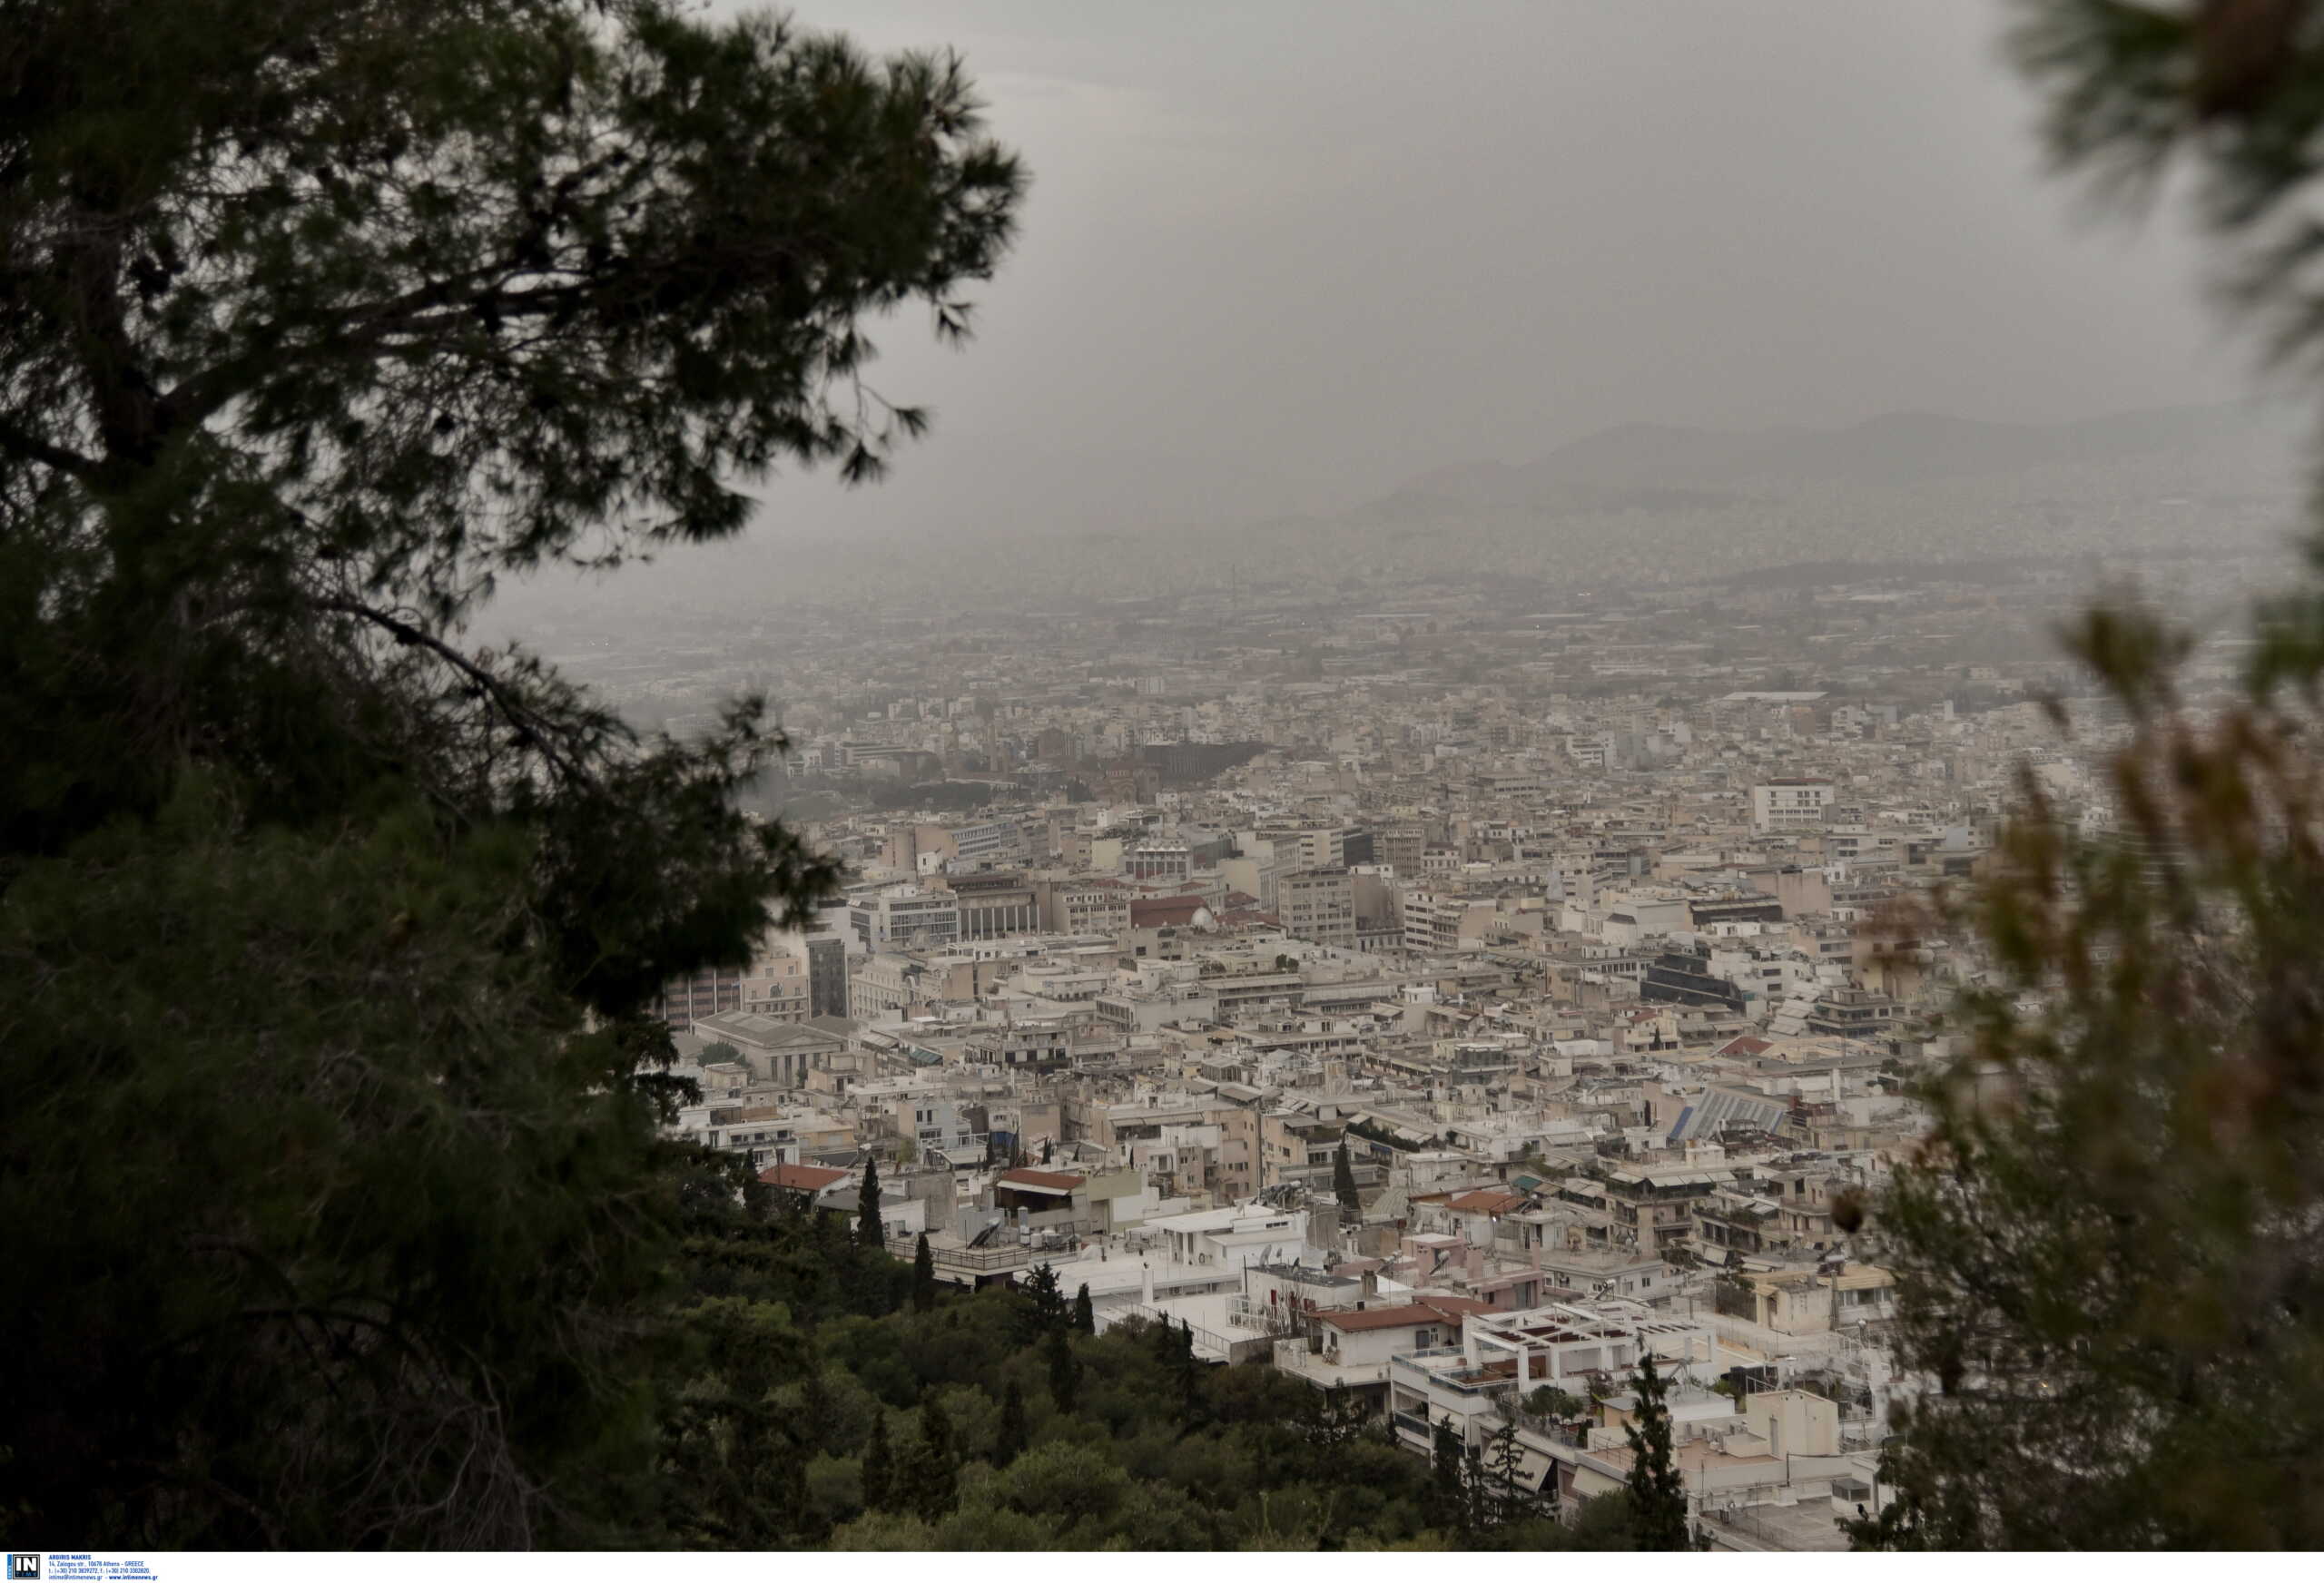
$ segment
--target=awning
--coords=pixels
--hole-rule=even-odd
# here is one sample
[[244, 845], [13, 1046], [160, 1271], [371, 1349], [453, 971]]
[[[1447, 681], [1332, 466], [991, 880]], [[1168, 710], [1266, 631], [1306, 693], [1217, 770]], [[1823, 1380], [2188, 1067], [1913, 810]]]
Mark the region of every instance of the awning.
[[1518, 1448], [1519, 1460], [1518, 1475], [1520, 1485], [1528, 1491], [1538, 1491], [1543, 1489], [1545, 1480], [1556, 1465], [1554, 1460], [1546, 1454], [1521, 1444]]

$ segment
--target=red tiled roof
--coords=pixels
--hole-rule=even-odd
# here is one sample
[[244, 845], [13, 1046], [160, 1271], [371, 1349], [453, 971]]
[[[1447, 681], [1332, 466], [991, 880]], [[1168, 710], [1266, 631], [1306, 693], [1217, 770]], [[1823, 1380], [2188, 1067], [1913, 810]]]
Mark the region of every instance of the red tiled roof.
[[1504, 1214], [1523, 1204], [1526, 1201], [1519, 1195], [1490, 1189], [1481, 1189], [1447, 1198], [1447, 1207], [1459, 1211], [1493, 1214]]
[[762, 1172], [758, 1179], [763, 1184], [801, 1192], [816, 1193], [847, 1178], [851, 1173], [842, 1170], [798, 1165], [779, 1165]]
[[1416, 1303], [1381, 1308], [1321, 1312], [1316, 1316], [1321, 1324], [1344, 1332], [1363, 1332], [1443, 1322], [1445, 1316], [1432, 1307]]
[[1758, 1056], [1772, 1047], [1771, 1042], [1748, 1036], [1739, 1036], [1720, 1047], [1716, 1053], [1722, 1056], [1730, 1055]]
[[1492, 1311], [1492, 1304], [1487, 1301], [1431, 1294], [1400, 1304], [1362, 1310], [1322, 1311], [1315, 1315], [1321, 1323], [1345, 1332], [1359, 1332], [1445, 1322], [1458, 1322], [1464, 1313]]

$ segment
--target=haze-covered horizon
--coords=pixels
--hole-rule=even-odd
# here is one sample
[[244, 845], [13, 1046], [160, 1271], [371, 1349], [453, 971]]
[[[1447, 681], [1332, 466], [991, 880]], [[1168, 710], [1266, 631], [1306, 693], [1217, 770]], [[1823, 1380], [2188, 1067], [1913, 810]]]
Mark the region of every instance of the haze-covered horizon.
[[[754, 526], [739, 545], [675, 549], [615, 579], [645, 599], [778, 579], [856, 548], [914, 556], [1026, 538], [1213, 530], [1360, 513], [1431, 473], [1496, 464], [1519, 469], [1607, 429], [1634, 423], [1734, 432], [1841, 428], [1898, 412], [2036, 425], [2235, 401], [2252, 392], [2254, 358], [2210, 310], [2178, 204], [2139, 225], [2093, 224], [2043, 168], [2030, 98], [2001, 54], [2007, 5], [1865, 5], [1851, 0], [1462, 0], [1425, 10], [1370, 2], [1097, 7], [1051, 0], [807, 0], [798, 24], [847, 34], [872, 51], [958, 48], [986, 97], [990, 133], [1022, 154], [1034, 182], [1019, 248], [977, 297], [977, 338], [960, 353], [935, 347], [917, 320], [883, 325], [869, 381], [884, 396], [932, 409], [933, 432], [900, 451], [883, 483], [845, 491], [827, 471], [768, 480]], [[527, 593], [556, 602], [571, 578], [554, 573]]]

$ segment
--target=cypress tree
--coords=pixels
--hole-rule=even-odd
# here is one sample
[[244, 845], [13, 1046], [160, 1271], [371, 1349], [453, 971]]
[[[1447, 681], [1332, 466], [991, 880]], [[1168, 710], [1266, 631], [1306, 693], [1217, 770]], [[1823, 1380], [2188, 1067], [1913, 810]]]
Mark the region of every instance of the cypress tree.
[[1072, 1317], [1072, 1328], [1083, 1335], [1095, 1335], [1093, 1302], [1088, 1283], [1084, 1283], [1079, 1287], [1074, 1301]]
[[809, 1456], [826, 1449], [833, 1409], [832, 1393], [822, 1374], [811, 1368], [800, 1384], [800, 1421], [796, 1430]]
[[1684, 1550], [1692, 1549], [1684, 1479], [1674, 1465], [1671, 1420], [1667, 1407], [1665, 1388], [1650, 1352], [1641, 1349], [1642, 1358], [1632, 1381], [1638, 1401], [1637, 1413], [1625, 1430], [1633, 1458], [1628, 1482], [1633, 1537], [1640, 1550]]
[[1029, 1447], [1029, 1430], [1021, 1389], [1013, 1377], [1007, 1386], [1002, 1403], [995, 1451], [995, 1464], [1005, 1469]]
[[1069, 1333], [1062, 1327], [1048, 1332], [1047, 1354], [1049, 1389], [1052, 1400], [1059, 1413], [1070, 1414], [1074, 1410], [1077, 1396], [1078, 1365], [1071, 1349]]
[[949, 1418], [932, 1389], [924, 1395], [921, 1405], [921, 1438], [915, 1460], [912, 1496], [922, 1516], [932, 1524], [951, 1509], [957, 1483], [958, 1458]]
[[888, 1439], [884, 1409], [875, 1409], [873, 1423], [861, 1462], [861, 1484], [862, 1505], [867, 1511], [883, 1510], [888, 1508], [893, 1493], [893, 1464]]
[[1463, 1541], [1472, 1546], [1495, 1525], [1496, 1503], [1489, 1485], [1481, 1450], [1475, 1445], [1465, 1448], [1462, 1462], [1462, 1490], [1460, 1527]]
[[813, 1519], [804, 1471], [812, 1455], [803, 1444], [790, 1448], [791, 1454], [777, 1456], [775, 1509], [767, 1515], [795, 1540], [809, 1541], [813, 1537], [810, 1531]]
[[1493, 1479], [1496, 1507], [1494, 1517], [1495, 1525], [1512, 1524], [1541, 1514], [1539, 1494], [1521, 1488], [1522, 1460], [1514, 1418], [1505, 1419], [1492, 1439], [1492, 1454], [1487, 1463]]
[[1176, 1355], [1177, 1380], [1182, 1411], [1190, 1422], [1199, 1418], [1202, 1405], [1199, 1391], [1200, 1368], [1196, 1356], [1190, 1320], [1181, 1324]]
[[1336, 1149], [1334, 1166], [1334, 1187], [1340, 1204], [1340, 1216], [1344, 1224], [1352, 1224], [1361, 1220], [1361, 1206], [1347, 1142], [1344, 1136]]
[[920, 1313], [930, 1313], [935, 1305], [936, 1288], [931, 1251], [925, 1233], [917, 1237], [913, 1263], [911, 1293], [913, 1310]]
[[1434, 1426], [1431, 1462], [1431, 1481], [1424, 1504], [1428, 1524], [1441, 1532], [1452, 1532], [1460, 1527], [1463, 1509], [1462, 1490], [1462, 1447], [1449, 1413]]
[[860, 1246], [869, 1250], [884, 1249], [884, 1233], [881, 1214], [881, 1198], [876, 1160], [867, 1155], [858, 1198], [858, 1222], [855, 1231], [855, 1240]]

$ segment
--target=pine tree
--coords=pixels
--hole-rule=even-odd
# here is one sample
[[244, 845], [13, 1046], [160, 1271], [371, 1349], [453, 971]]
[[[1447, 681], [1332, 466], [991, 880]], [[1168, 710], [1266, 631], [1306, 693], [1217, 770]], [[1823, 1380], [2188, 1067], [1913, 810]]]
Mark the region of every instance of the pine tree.
[[1354, 1224], [1362, 1219], [1362, 1210], [1348, 1145], [1344, 1136], [1335, 1152], [1334, 1168], [1334, 1187], [1340, 1204], [1340, 1217], [1344, 1224]]
[[1029, 1448], [1030, 1434], [1022, 1391], [1013, 1377], [1008, 1383], [1002, 1403], [995, 1450], [995, 1465], [1005, 1469]]
[[746, 957], [768, 926], [804, 915], [837, 878], [791, 831], [736, 806], [776, 745], [758, 703], [742, 699], [694, 742], [648, 737], [538, 657], [467, 636], [499, 578], [737, 535], [769, 473], [822, 466], [863, 480], [926, 419], [862, 391], [867, 324], [916, 305], [957, 339], [964, 287], [989, 275], [1009, 241], [1021, 176], [980, 131], [972, 86], [944, 56], [879, 58], [785, 21], [636, 0], [13, 0], [0, 7], [0, 1115], [52, 1114], [0, 1171], [0, 1265], [69, 1273], [43, 1303], [0, 1304], [0, 1426], [12, 1529], [121, 1535], [150, 1549], [399, 1549], [636, 1543], [658, 1519], [656, 1379], [684, 1156], [664, 1138], [672, 1048], [650, 1003], [669, 978]]
[[880, 1185], [876, 1160], [867, 1155], [859, 1190], [855, 1242], [865, 1250], [883, 1250], [885, 1244]]
[[[2324, 860], [2314, 836], [2324, 792], [2318, 708], [2324, 673], [2324, 493], [2311, 492], [2305, 568], [2252, 612], [2253, 644], [2233, 693], [2181, 691], [2196, 635], [2132, 604], [2105, 601], [2083, 615], [2067, 643], [2128, 731], [2103, 761], [2120, 834], [2084, 834], [2029, 772], [2020, 775], [2021, 812], [1970, 894], [1940, 901], [1928, 923], [1976, 936], [1990, 967], [1948, 1017], [1956, 1059], [1915, 1086], [1934, 1126], [1870, 1213], [1866, 1235], [1899, 1283], [1895, 1342], [1904, 1369], [1932, 1384], [1896, 1414], [1878, 1482], [1889, 1503], [1848, 1532], [1857, 1545], [1896, 1549], [2315, 1549], [2324, 1546], [2324, 1134], [2315, 1125], [2324, 1033]], [[2324, 280], [2317, 241], [2316, 7], [2302, 4], [2139, 5], [2087, 0], [2020, 0], [2017, 58], [2045, 99], [2049, 152], [2107, 205], [2136, 211], [2163, 193], [2188, 192], [2244, 321], [2258, 326], [2278, 367], [2312, 380], [2324, 365]]]
[[868, 1512], [888, 1509], [893, 1498], [893, 1464], [889, 1443], [884, 1410], [875, 1410], [867, 1445], [861, 1460], [861, 1490], [863, 1507]]
[[1096, 1332], [1093, 1300], [1088, 1283], [1080, 1283], [1074, 1301], [1072, 1315], [1072, 1329], [1084, 1335], [1094, 1335]]
[[1640, 1550], [1682, 1550], [1693, 1549], [1685, 1481], [1674, 1462], [1672, 1421], [1667, 1407], [1666, 1389], [1650, 1350], [1643, 1349], [1632, 1382], [1638, 1404], [1631, 1422], [1624, 1426], [1633, 1460], [1628, 1483], [1633, 1538]]
[[913, 1309], [919, 1313], [931, 1312], [935, 1304], [936, 1286], [932, 1254], [926, 1235], [923, 1232], [917, 1238], [913, 1263], [911, 1297]]
[[1069, 1332], [1060, 1326], [1048, 1331], [1047, 1355], [1049, 1384], [1051, 1399], [1059, 1412], [1069, 1415], [1074, 1410], [1078, 1391], [1078, 1364], [1072, 1350]]

